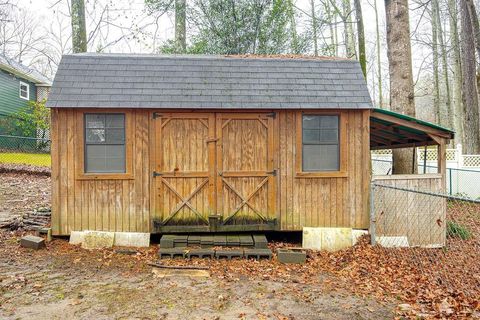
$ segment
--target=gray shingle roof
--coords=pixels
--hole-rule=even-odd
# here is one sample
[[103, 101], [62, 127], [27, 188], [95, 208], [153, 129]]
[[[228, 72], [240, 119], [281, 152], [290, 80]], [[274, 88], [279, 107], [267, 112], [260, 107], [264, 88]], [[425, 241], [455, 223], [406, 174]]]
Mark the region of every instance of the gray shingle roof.
[[348, 109], [371, 108], [372, 104], [366, 84], [358, 62], [346, 60], [267, 58], [182, 55], [161, 56], [155, 55], [87, 54], [77, 54], [63, 56], [55, 77], [47, 105], [51, 107], [100, 107], [123, 108], [182, 108], [215, 109], [295, 109], [340, 108]]
[[22, 64], [16, 61], [5, 56], [0, 54], [0, 69], [13, 73], [26, 79], [38, 85], [47, 86], [51, 86], [51, 81], [46, 77], [37, 71]]

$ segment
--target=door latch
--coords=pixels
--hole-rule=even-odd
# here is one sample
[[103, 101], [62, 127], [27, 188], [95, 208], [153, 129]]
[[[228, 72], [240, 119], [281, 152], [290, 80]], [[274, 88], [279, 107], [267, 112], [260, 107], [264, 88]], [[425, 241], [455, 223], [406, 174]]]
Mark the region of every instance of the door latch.
[[277, 169], [275, 169], [272, 171], [266, 172], [267, 175], [271, 175], [276, 176], [277, 174]]
[[154, 179], [156, 177], [161, 176], [164, 174], [154, 171], [153, 174]]

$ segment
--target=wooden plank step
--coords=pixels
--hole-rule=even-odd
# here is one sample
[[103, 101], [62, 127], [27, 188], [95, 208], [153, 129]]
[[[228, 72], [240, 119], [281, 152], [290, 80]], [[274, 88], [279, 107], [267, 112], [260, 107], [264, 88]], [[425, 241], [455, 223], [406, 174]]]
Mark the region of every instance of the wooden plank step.
[[251, 237], [253, 237], [254, 245], [255, 248], [260, 248], [267, 249], [268, 247], [268, 242], [266, 236], [263, 234], [255, 234]]
[[214, 245], [217, 246], [226, 246], [227, 244], [227, 236], [224, 234], [215, 234], [214, 237]]
[[240, 242], [240, 246], [246, 246], [250, 247], [254, 245], [254, 241], [253, 240], [252, 235], [248, 235], [242, 234], [243, 235], [239, 235]]
[[231, 234], [227, 235], [227, 246], [240, 246], [240, 239], [239, 235], [229, 235]]

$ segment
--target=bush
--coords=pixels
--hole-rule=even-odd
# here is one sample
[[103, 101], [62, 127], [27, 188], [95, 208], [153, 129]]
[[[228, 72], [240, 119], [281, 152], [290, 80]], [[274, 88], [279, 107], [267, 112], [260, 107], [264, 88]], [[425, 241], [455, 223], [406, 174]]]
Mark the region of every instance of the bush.
[[459, 238], [463, 240], [467, 240], [471, 238], [472, 236], [470, 231], [464, 226], [454, 221], [448, 221], [447, 224], [447, 237], [455, 238]]

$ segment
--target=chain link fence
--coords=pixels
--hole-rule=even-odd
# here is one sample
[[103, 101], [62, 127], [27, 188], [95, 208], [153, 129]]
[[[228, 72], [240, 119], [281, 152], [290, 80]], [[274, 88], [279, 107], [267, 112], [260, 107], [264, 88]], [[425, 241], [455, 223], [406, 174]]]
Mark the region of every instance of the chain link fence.
[[422, 291], [427, 295], [446, 296], [438, 303], [443, 303], [446, 311], [445, 316], [454, 308], [453, 304], [466, 300], [474, 303], [479, 301], [480, 293], [480, 201], [459, 196], [454, 196], [442, 191], [430, 191], [435, 189], [427, 179], [410, 180], [406, 185], [393, 179], [371, 183], [371, 242], [375, 249], [393, 261], [391, 267], [394, 271], [407, 270], [416, 284], [415, 290]]
[[50, 140], [43, 138], [26, 137], [9, 135], [0, 135], [0, 165], [6, 166], [25, 165], [44, 167], [48, 167], [51, 165], [50, 146]]

